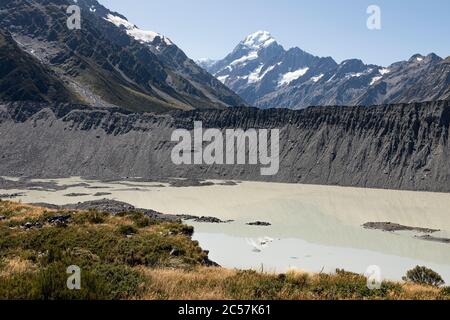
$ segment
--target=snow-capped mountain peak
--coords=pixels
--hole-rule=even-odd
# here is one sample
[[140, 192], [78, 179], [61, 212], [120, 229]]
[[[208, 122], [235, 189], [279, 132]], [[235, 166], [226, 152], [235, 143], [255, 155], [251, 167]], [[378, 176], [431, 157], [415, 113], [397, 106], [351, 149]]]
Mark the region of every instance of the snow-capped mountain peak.
[[298, 48], [294, 48], [286, 50], [266, 31], [258, 31], [244, 38], [232, 52], [223, 59], [218, 61], [211, 65], [202, 65], [220, 81], [239, 93], [249, 102], [254, 104], [259, 97], [270, 93], [282, 88], [290, 86], [296, 83], [310, 82], [315, 83], [320, 81], [326, 74], [331, 69], [335, 68], [336, 64], [333, 59], [316, 57]]
[[156, 38], [160, 38], [165, 44], [169, 46], [173, 44], [170, 39], [158, 33], [151, 31], [147, 31], [139, 29], [138, 27], [125, 19], [111, 14], [107, 14], [107, 15], [104, 19], [112, 23], [118, 27], [124, 27], [128, 35], [134, 38], [134, 39], [143, 43], [152, 43]]
[[276, 41], [269, 32], [265, 31], [258, 31], [248, 36], [242, 41], [242, 45], [243, 45], [251, 49], [257, 50], [263, 48], [265, 48], [276, 42]]
[[450, 71], [450, 57], [445, 60], [433, 53], [426, 55], [416, 54], [407, 61], [401, 61], [385, 67], [365, 63], [359, 59], [348, 59], [339, 64], [330, 57], [321, 57], [310, 54], [297, 47], [286, 50], [266, 31], [257, 31], [247, 37], [236, 46], [234, 50], [223, 59], [211, 64], [203, 64], [203, 67], [220, 81], [239, 94], [251, 105], [262, 108], [272, 108], [283, 107], [297, 109], [313, 105], [364, 105], [449, 99], [450, 93], [448, 82]]

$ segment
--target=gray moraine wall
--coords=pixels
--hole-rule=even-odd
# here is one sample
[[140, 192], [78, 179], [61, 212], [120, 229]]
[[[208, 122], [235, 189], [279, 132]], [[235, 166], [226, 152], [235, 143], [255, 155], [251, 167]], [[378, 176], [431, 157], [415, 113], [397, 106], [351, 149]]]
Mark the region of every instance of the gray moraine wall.
[[[148, 179], [157, 179], [161, 177], [175, 177], [195, 179], [225, 179], [332, 185], [444, 192], [450, 192], [450, 150], [449, 141], [450, 101], [365, 107], [314, 107], [297, 111], [280, 109], [262, 110], [251, 108], [232, 108], [225, 110], [178, 111], [163, 115], [125, 113], [117, 109], [100, 109], [79, 105], [50, 105], [30, 103], [0, 103], [0, 176], [50, 177], [80, 176], [101, 179], [128, 177], [140, 177]], [[171, 134], [176, 129], [193, 129], [194, 121], [203, 121], [203, 128], [236, 129], [280, 129], [280, 169], [276, 176], [261, 176], [259, 165], [174, 165], [171, 160], [171, 151], [177, 143], [171, 141]]]

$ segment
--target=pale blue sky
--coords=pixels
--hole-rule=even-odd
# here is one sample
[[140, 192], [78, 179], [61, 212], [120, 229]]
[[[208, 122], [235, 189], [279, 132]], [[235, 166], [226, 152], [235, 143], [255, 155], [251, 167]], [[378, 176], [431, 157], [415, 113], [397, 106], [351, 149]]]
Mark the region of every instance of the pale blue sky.
[[[386, 65], [396, 61], [407, 59], [415, 53], [427, 54], [433, 52], [443, 57], [450, 56], [450, 0], [444, 0], [264, 0], [102, 0], [98, 0], [105, 6], [126, 16], [129, 20], [143, 29], [159, 32], [169, 37], [193, 59], [204, 58], [222, 58], [232, 50], [245, 36], [258, 30], [267, 30], [286, 48], [297, 46], [313, 54], [320, 56], [331, 56], [339, 62], [349, 58], [361, 58], [367, 63]], [[366, 26], [368, 15], [366, 11], [370, 4], [380, 5], [382, 16], [382, 29], [378, 31], [368, 30]]]

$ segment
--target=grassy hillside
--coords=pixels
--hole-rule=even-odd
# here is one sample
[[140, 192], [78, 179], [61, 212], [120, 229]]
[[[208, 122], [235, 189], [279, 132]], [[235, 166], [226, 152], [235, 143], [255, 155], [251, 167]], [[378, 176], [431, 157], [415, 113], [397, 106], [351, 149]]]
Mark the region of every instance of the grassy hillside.
[[[450, 299], [450, 290], [424, 286], [384, 282], [380, 290], [368, 290], [365, 277], [339, 270], [334, 274], [311, 274], [295, 272], [280, 275], [250, 271], [229, 270], [217, 267], [208, 267], [207, 255], [191, 237], [193, 229], [180, 223], [153, 220], [138, 212], [126, 212], [116, 215], [94, 211], [65, 211], [51, 210], [10, 202], [0, 201], [0, 299]], [[66, 268], [74, 264], [81, 268], [81, 290], [69, 291], [66, 286], [67, 277]]]

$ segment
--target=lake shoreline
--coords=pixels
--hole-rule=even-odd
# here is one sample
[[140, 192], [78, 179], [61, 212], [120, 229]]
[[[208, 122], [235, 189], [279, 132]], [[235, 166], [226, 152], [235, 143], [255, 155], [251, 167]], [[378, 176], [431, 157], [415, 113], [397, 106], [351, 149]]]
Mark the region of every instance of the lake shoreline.
[[[64, 179], [8, 180], [9, 189], [0, 189], [0, 194], [16, 194], [15, 201], [62, 206], [86, 203], [90, 201], [118, 201], [175, 217], [194, 227], [196, 240], [207, 250], [211, 252], [212, 260], [229, 268], [257, 269], [262, 265], [271, 270], [284, 272], [291, 266], [318, 273], [325, 266], [327, 271], [342, 268], [362, 274], [367, 266], [379, 263], [388, 277], [399, 281], [405, 270], [419, 264], [430, 265], [450, 279], [450, 258], [446, 241], [450, 236], [450, 194], [307, 185], [217, 180], [189, 181], [181, 179], [148, 182], [141, 178], [113, 181], [86, 180], [78, 177]], [[432, 234], [433, 238], [419, 238], [424, 234], [415, 229], [395, 230], [391, 232], [365, 229], [364, 225], [370, 222], [395, 226], [413, 226], [421, 230], [441, 230]]]

